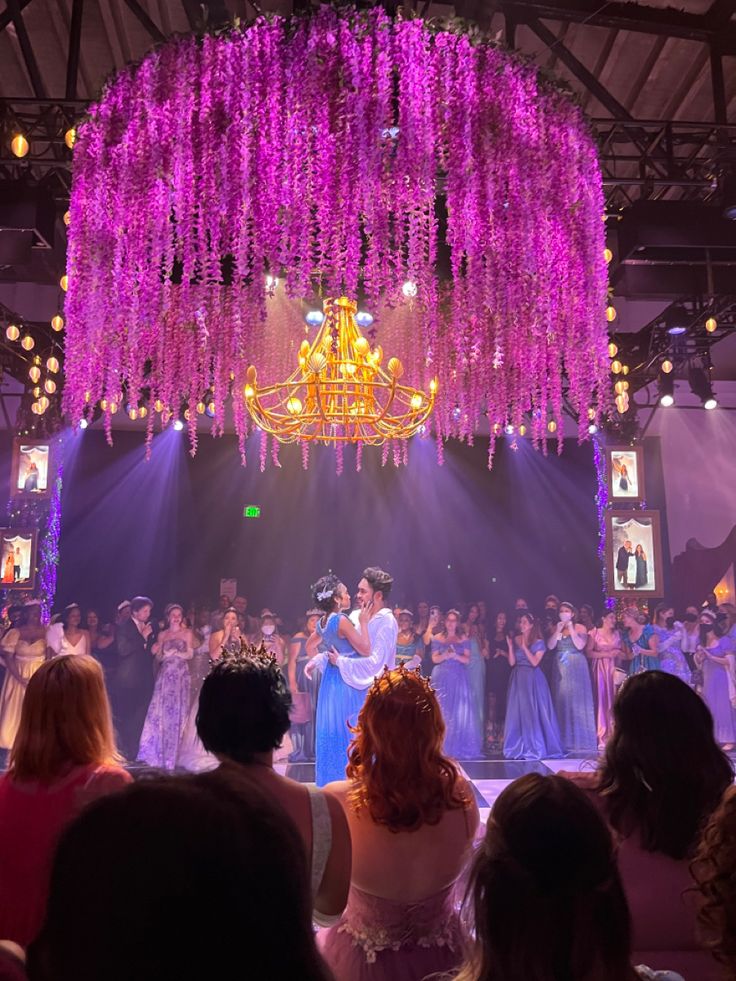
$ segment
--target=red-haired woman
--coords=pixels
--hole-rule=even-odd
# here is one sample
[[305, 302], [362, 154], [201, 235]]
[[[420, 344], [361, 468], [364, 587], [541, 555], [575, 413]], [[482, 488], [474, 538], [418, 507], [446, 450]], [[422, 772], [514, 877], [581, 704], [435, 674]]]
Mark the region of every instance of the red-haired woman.
[[464, 869], [479, 819], [471, 788], [442, 750], [445, 728], [438, 701], [428, 682], [415, 673], [400, 667], [377, 678], [361, 711], [349, 753], [348, 780], [329, 785], [328, 789], [337, 795], [346, 811], [352, 839], [352, 879], [347, 908], [339, 924], [321, 934], [323, 954], [338, 981], [417, 981], [430, 973], [454, 970], [462, 960], [461, 932], [454, 904], [455, 884]]
[[126, 786], [133, 778], [117, 765], [121, 758], [115, 748], [110, 707], [100, 664], [88, 655], [63, 655], [43, 664], [28, 682], [18, 732], [11, 752], [9, 769], [0, 782], [0, 937], [26, 946], [37, 934], [44, 917], [51, 861], [59, 833], [88, 801]]
[[722, 978], [736, 978], [736, 788], [731, 787], [725, 793], [719, 807], [712, 815], [706, 827], [691, 869], [702, 896], [698, 918], [703, 942], [710, 950], [722, 969]]

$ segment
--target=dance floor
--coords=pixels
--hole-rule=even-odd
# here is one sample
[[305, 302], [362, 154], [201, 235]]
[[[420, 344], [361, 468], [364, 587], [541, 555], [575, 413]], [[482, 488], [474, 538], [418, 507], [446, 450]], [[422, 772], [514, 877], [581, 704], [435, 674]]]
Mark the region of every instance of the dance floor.
[[[562, 770], [573, 771], [594, 769], [598, 759], [593, 756], [584, 758], [575, 758], [569, 757], [563, 760], [513, 761], [496, 758], [467, 761], [460, 764], [461, 769], [472, 784], [481, 815], [481, 820], [485, 822], [489, 812], [499, 794], [514, 780], [525, 774], [533, 772], [548, 775]], [[298, 781], [308, 783], [314, 780], [314, 763], [290, 764], [277, 764], [274, 769]]]

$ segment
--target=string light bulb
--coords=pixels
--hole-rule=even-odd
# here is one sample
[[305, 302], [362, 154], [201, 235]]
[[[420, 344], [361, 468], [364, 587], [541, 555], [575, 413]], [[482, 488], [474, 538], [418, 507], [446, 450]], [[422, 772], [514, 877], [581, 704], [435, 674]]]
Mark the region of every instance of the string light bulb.
[[143, 405], [139, 407], [138, 412], [139, 418], [142, 419], [146, 418], [148, 414], [147, 406]]
[[69, 210], [68, 210], [64, 212], [63, 219], [64, 224], [68, 227], [70, 225], [71, 219], [71, 215]]
[[203, 415], [206, 410], [206, 406], [203, 401], [199, 401], [196, 406], [196, 410], [199, 415]]
[[41, 370], [37, 365], [33, 365], [29, 370], [29, 376], [31, 380], [34, 384], [38, 383], [41, 376]]
[[51, 326], [54, 331], [59, 332], [63, 331], [64, 325], [64, 319], [58, 312], [51, 320]]
[[20, 132], [16, 132], [12, 138], [10, 144], [11, 150], [15, 157], [21, 159], [29, 153], [30, 145], [24, 134]]
[[674, 367], [673, 362], [669, 359], [664, 359], [661, 365], [661, 369], [666, 375], [672, 372]]
[[557, 430], [557, 422], [554, 420], [550, 420], [548, 423], [547, 428], [550, 433], [555, 433]]
[[609, 304], [606, 308], [605, 312], [607, 321], [611, 323], [616, 319], [617, 315], [617, 311], [613, 305]]
[[628, 395], [624, 393], [617, 396], [615, 400], [616, 407], [619, 413], [619, 414], [623, 414], [628, 410], [629, 406], [629, 402]]
[[38, 404], [42, 412], [45, 412], [50, 405], [50, 401], [47, 396], [43, 395], [38, 399]]
[[623, 367], [622, 362], [618, 360], [614, 360], [611, 364], [610, 368], [612, 373], [617, 374], [621, 373]]
[[68, 289], [68, 276], [65, 272], [60, 278], [59, 283], [60, 288], [66, 293]]
[[618, 353], [618, 347], [612, 340], [608, 345], [608, 353], [610, 358], [615, 358]]
[[21, 344], [22, 348], [27, 351], [31, 351], [35, 346], [35, 342], [32, 336], [27, 334], [22, 337]]
[[6, 330], [6, 338], [11, 341], [17, 341], [20, 336], [20, 330], [18, 326], [14, 324], [9, 324]]
[[77, 137], [77, 133], [76, 129], [73, 125], [65, 132], [64, 139], [66, 145], [68, 149], [72, 150], [76, 142]]
[[47, 394], [51, 395], [55, 393], [57, 388], [56, 382], [51, 378], [45, 380], [44, 387]]
[[55, 356], [52, 356], [47, 359], [46, 366], [47, 370], [52, 373], [57, 373], [60, 368], [60, 364], [58, 360]]
[[717, 330], [718, 324], [716, 318], [711, 316], [705, 320], [705, 328], [708, 333], [713, 333]]
[[607, 264], [611, 262], [613, 255], [612, 251], [607, 247], [604, 250], [604, 259]]

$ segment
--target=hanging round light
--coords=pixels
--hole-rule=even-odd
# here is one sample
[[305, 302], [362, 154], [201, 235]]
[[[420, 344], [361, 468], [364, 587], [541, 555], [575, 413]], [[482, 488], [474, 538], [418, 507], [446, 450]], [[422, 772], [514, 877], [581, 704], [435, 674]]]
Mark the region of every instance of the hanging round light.
[[616, 407], [619, 413], [623, 414], [628, 411], [629, 405], [629, 399], [627, 393], [622, 394], [617, 396], [615, 401]]
[[35, 345], [35, 342], [32, 336], [28, 334], [23, 336], [21, 341], [21, 345], [24, 350], [29, 351], [33, 349]]
[[661, 365], [661, 369], [666, 375], [672, 372], [674, 367], [673, 363], [670, 359], [666, 358]]
[[555, 433], [557, 430], [557, 422], [554, 420], [550, 420], [547, 425], [547, 428], [550, 433]]
[[615, 358], [618, 353], [618, 347], [612, 340], [608, 345], [608, 353], [610, 358]]
[[34, 384], [38, 383], [41, 376], [41, 369], [37, 365], [33, 365], [29, 370], [29, 376], [31, 380]]
[[47, 370], [52, 373], [57, 373], [60, 368], [60, 364], [58, 360], [55, 356], [52, 356], [47, 359], [46, 366]]
[[609, 304], [606, 308], [606, 318], [609, 323], [612, 323], [616, 319], [617, 315], [617, 311], [613, 305]]
[[43, 395], [38, 399], [39, 406], [42, 412], [46, 411], [50, 404], [50, 401], [47, 396]]
[[31, 409], [34, 414], [42, 414], [39, 406], [37, 402], [34, 401], [31, 406]]
[[45, 380], [44, 387], [47, 394], [51, 395], [55, 393], [57, 388], [56, 382], [51, 378]]
[[402, 288], [402, 292], [404, 296], [408, 298], [412, 298], [416, 296], [418, 291], [418, 288], [416, 283], [410, 280], [408, 280], [403, 283]]
[[614, 386], [614, 391], [618, 394], [622, 394], [627, 391], [629, 387], [629, 383], [624, 380], [618, 380]]
[[11, 341], [17, 341], [20, 336], [20, 330], [18, 326], [14, 324], [9, 324], [6, 330], [6, 338]]
[[610, 263], [613, 257], [612, 251], [607, 247], [604, 250], [604, 258], [606, 263]]
[[71, 215], [69, 210], [66, 210], [63, 216], [63, 221], [65, 225], [65, 226], [69, 226], [71, 221]]
[[68, 149], [72, 150], [75, 144], [77, 136], [76, 128], [72, 126], [65, 132], [64, 139], [66, 145]]
[[63, 331], [64, 325], [64, 319], [58, 312], [51, 320], [51, 326], [54, 331], [59, 332]]
[[614, 360], [611, 364], [610, 368], [612, 373], [617, 374], [621, 373], [623, 367], [622, 362], [618, 360]]
[[141, 405], [138, 410], [138, 414], [140, 419], [146, 418], [148, 414], [148, 410], [145, 405]]
[[206, 410], [206, 406], [203, 401], [199, 401], [196, 405], [196, 410], [199, 415], [203, 415]]
[[154, 411], [158, 413], [162, 412], [164, 408], [164, 403], [159, 399], [154, 400]]
[[23, 133], [17, 132], [12, 138], [10, 144], [11, 150], [15, 157], [22, 159], [28, 154], [30, 148], [30, 144]]
[[65, 272], [60, 278], [59, 283], [60, 288], [65, 292], [68, 290], [68, 276]]
[[621, 368], [621, 373], [624, 375], [628, 375], [630, 371], [630, 366], [625, 364], [623, 364]]
[[718, 324], [716, 318], [711, 316], [705, 320], [705, 328], [708, 333], [713, 333], [717, 330]]

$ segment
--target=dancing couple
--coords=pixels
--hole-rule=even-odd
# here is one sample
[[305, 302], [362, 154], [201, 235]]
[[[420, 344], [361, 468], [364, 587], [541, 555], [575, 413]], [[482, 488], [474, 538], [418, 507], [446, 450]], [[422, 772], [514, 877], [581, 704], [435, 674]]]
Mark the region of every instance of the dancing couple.
[[393, 581], [391, 576], [379, 568], [371, 567], [365, 570], [359, 582], [356, 595], [358, 608], [350, 617], [351, 598], [344, 584], [334, 575], [323, 576], [312, 588], [314, 604], [323, 613], [307, 643], [308, 662], [304, 672], [310, 677], [315, 670], [322, 670], [316, 717], [316, 759], [315, 782], [319, 786], [344, 778], [347, 761], [347, 752], [352, 736], [350, 727], [355, 725], [368, 689], [385, 666], [395, 667], [398, 626], [391, 610], [387, 604]]

